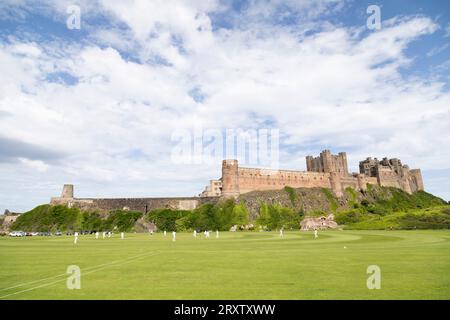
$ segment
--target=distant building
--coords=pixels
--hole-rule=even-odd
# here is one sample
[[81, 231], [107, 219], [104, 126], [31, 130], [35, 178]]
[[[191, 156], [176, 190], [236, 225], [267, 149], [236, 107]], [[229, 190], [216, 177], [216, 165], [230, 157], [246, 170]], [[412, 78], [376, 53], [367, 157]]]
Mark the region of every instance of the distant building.
[[222, 192], [222, 181], [220, 180], [210, 180], [210, 184], [209, 185], [205, 187], [204, 191], [199, 195], [202, 197], [214, 197], [221, 196]]

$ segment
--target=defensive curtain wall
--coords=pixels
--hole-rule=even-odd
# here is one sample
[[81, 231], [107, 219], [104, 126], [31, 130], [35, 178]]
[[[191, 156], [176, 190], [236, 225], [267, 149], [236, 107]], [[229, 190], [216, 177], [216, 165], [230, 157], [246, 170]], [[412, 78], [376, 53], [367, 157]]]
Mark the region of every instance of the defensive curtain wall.
[[215, 203], [218, 199], [218, 197], [178, 197], [156, 198], [74, 198], [74, 185], [64, 185], [61, 197], [56, 197], [51, 199], [50, 204], [55, 205], [61, 204], [66, 205], [69, 207], [75, 207], [84, 210], [94, 209], [107, 210], [123, 209], [128, 210], [144, 212], [148, 212], [153, 210], [166, 208], [182, 210], [190, 210], [195, 208], [204, 203]]
[[[283, 170], [274, 170], [240, 167], [237, 160], [223, 160], [222, 167], [222, 196], [229, 197], [237, 197], [241, 194], [252, 191], [275, 190], [289, 186], [295, 188], [309, 188], [320, 187], [330, 189], [337, 197], [341, 197], [345, 188], [350, 187], [356, 190], [365, 191], [370, 184], [375, 185], [394, 187], [399, 188], [409, 193], [424, 189], [423, 182], [420, 169], [409, 169], [408, 165], [403, 165], [399, 159], [386, 159], [380, 160], [368, 158], [360, 163], [360, 173], [349, 173], [346, 153], [341, 151], [338, 155], [334, 155], [328, 150], [323, 150], [318, 157], [306, 156], [307, 171]], [[208, 195], [208, 192], [202, 194]]]
[[106, 210], [125, 209], [146, 212], [156, 209], [163, 208], [186, 210], [191, 210], [205, 203], [216, 203], [221, 196], [225, 198], [232, 197], [236, 198], [240, 195], [253, 191], [280, 190], [287, 186], [294, 188], [326, 188], [331, 190], [337, 197], [341, 197], [347, 187], [364, 192], [369, 184], [399, 188], [409, 193], [424, 189], [422, 177], [420, 169], [410, 169], [408, 165], [403, 165], [400, 160], [395, 158], [391, 159], [384, 158], [381, 160], [369, 158], [360, 162], [360, 173], [348, 173], [347, 157], [345, 151], [333, 156], [329, 150], [323, 150], [318, 157], [306, 156], [307, 171], [263, 169], [240, 167], [237, 160], [222, 160], [222, 177], [217, 180], [212, 180], [199, 197], [147, 198], [117, 198], [113, 199], [91, 198], [75, 198], [73, 185], [65, 185], [60, 197], [50, 199], [52, 204], [64, 204], [70, 207], [77, 207], [81, 209], [102, 209]]

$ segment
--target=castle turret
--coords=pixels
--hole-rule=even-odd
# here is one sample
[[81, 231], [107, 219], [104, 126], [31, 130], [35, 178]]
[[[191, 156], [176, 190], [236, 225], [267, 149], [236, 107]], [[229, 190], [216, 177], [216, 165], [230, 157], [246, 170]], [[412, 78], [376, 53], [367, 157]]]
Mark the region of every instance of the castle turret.
[[233, 159], [234, 160], [223, 160], [222, 165], [222, 197], [235, 197], [239, 196], [239, 188], [238, 165], [238, 161]]
[[62, 190], [61, 198], [74, 198], [74, 186], [71, 184], [65, 184], [63, 187], [63, 192]]
[[341, 179], [340, 175], [336, 172], [331, 172], [330, 175], [330, 183], [332, 192], [338, 197], [342, 197], [343, 195], [342, 188]]
[[338, 155], [339, 160], [337, 164], [338, 164], [338, 170], [340, 171], [342, 175], [347, 176], [348, 176], [349, 172], [348, 171], [348, 165], [346, 152], [339, 152]]
[[72, 204], [74, 199], [74, 186], [71, 184], [64, 184], [63, 189], [60, 197], [55, 197], [51, 198], [50, 203], [50, 204], [55, 205], [65, 205], [67, 204], [70, 208]]
[[421, 170], [419, 169], [412, 169], [408, 172], [410, 172], [411, 179], [413, 183], [414, 187], [414, 190], [411, 191], [417, 191], [424, 190], [423, 178], [422, 177]]
[[311, 155], [307, 155], [309, 156], [306, 156], [306, 163], [307, 171], [314, 171], [313, 162], [313, 157]]
[[325, 150], [320, 153], [320, 158], [322, 159], [323, 171], [324, 172], [331, 172], [333, 171], [332, 156], [330, 150]]
[[357, 181], [359, 190], [364, 191], [368, 190], [367, 189], [367, 182], [364, 174], [357, 174]]

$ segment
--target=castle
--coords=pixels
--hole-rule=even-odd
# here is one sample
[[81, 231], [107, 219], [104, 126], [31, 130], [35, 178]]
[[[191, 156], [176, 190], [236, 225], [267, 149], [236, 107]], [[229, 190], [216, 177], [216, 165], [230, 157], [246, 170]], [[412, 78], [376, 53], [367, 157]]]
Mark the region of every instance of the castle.
[[360, 162], [359, 167], [360, 173], [349, 173], [346, 153], [341, 151], [338, 155], [334, 155], [328, 150], [323, 150], [318, 157], [306, 156], [306, 163], [307, 171], [277, 170], [239, 167], [237, 160], [222, 160], [222, 178], [212, 181], [198, 197], [138, 198], [116, 198], [112, 199], [92, 198], [74, 198], [74, 185], [64, 185], [61, 196], [53, 198], [49, 202], [53, 205], [62, 204], [83, 209], [102, 209], [107, 210], [120, 209], [141, 211], [146, 213], [154, 209], [167, 208], [185, 210], [193, 209], [204, 203], [214, 203], [218, 199], [232, 197], [236, 198], [241, 194], [253, 191], [274, 190], [282, 189], [286, 186], [297, 188], [326, 188], [331, 190], [337, 197], [341, 197], [345, 188], [350, 187], [356, 190], [365, 191], [368, 184], [383, 186], [387, 186], [399, 188], [409, 193], [424, 189], [422, 177], [420, 169], [409, 169], [408, 165], [403, 165], [399, 159], [389, 159], [385, 158], [381, 160], [369, 158]]
[[360, 173], [349, 173], [346, 153], [342, 152], [334, 156], [329, 150], [323, 150], [318, 157], [306, 156], [306, 163], [307, 171], [283, 170], [274, 170], [240, 167], [237, 160], [222, 160], [222, 177], [217, 180], [211, 180], [210, 184], [199, 196], [204, 197], [220, 196], [227, 197], [237, 197], [241, 194], [253, 191], [272, 190], [282, 189], [286, 186], [297, 188], [309, 188], [318, 187], [331, 189], [337, 197], [341, 197], [345, 188], [350, 187], [356, 190], [366, 190], [368, 184], [394, 187], [399, 188], [409, 193], [424, 189], [422, 177], [420, 169], [409, 169], [408, 165], [403, 165], [399, 159], [389, 159], [385, 158], [381, 160], [369, 158], [360, 162], [359, 167]]

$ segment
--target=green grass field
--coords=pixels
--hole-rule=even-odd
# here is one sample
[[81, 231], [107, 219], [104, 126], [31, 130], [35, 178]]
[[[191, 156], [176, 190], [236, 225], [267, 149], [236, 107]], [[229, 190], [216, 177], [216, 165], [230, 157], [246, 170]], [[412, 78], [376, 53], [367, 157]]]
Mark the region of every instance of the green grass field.
[[[0, 238], [0, 299], [450, 299], [450, 230], [440, 231], [325, 231], [319, 233], [319, 239], [314, 240], [312, 232], [287, 232], [282, 240], [276, 233], [222, 233], [217, 240], [214, 232], [208, 240], [200, 236], [195, 240], [190, 233], [178, 233], [176, 242], [172, 242], [170, 233], [165, 237], [160, 233], [151, 236], [147, 234], [126, 234], [126, 240], [120, 240], [116, 233], [112, 238], [94, 240], [93, 236], [80, 236], [78, 245], [74, 245], [72, 236], [54, 237]], [[66, 268], [70, 265], [78, 265], [81, 269], [81, 290], [66, 289]], [[367, 275], [366, 270], [369, 265], [378, 265], [381, 269], [381, 290], [369, 290], [366, 285]]]

